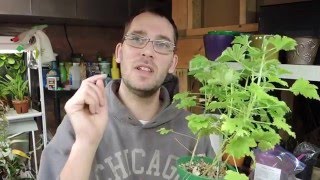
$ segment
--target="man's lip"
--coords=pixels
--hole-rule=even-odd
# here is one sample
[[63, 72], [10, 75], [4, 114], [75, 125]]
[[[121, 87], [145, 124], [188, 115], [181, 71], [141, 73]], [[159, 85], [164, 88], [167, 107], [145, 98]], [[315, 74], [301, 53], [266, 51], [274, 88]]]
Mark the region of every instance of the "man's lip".
[[142, 69], [140, 68], [146, 68], [150, 70], [151, 71], [145, 71], [148, 72], [154, 72], [153, 68], [149, 66], [145, 65], [139, 65], [135, 67], [135, 69], [140, 70]]

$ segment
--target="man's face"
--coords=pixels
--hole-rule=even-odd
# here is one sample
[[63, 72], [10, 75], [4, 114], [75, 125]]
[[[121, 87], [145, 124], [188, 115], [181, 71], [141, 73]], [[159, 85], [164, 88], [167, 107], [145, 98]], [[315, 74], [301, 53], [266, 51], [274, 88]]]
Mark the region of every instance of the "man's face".
[[[153, 47], [153, 42], [149, 42], [143, 47], [134, 47], [128, 40], [124, 40], [124, 42], [117, 45], [116, 54], [117, 62], [120, 63], [122, 80], [129, 90], [132, 90], [140, 96], [147, 96], [156, 92], [162, 84], [168, 72], [173, 74], [178, 59], [177, 55], [172, 51], [168, 51], [165, 53], [159, 53], [159, 49]], [[148, 38], [152, 41], [159, 40], [158, 42], [174, 42], [174, 31], [172, 26], [168, 20], [162, 17], [149, 13], [142, 13], [134, 18], [128, 30], [127, 35], [131, 38]]]

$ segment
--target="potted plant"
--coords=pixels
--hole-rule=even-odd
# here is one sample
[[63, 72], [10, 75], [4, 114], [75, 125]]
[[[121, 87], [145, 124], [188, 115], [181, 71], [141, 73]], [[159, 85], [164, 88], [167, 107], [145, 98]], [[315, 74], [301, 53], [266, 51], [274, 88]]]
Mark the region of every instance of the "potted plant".
[[[280, 142], [281, 138], [279, 134], [279, 130], [285, 131], [291, 136], [295, 137], [295, 133], [291, 131], [291, 126], [286, 123], [285, 116], [290, 110], [285, 102], [270, 94], [271, 91], [289, 91], [296, 95], [302, 95], [308, 98], [320, 100], [316, 86], [309, 83], [309, 81], [301, 79], [296, 80], [291, 86], [285, 81], [280, 79], [281, 75], [291, 73], [280, 67], [280, 63], [278, 59], [270, 59], [269, 56], [281, 50], [293, 50], [297, 43], [291, 38], [284, 36], [275, 35], [263, 41], [261, 48], [257, 48], [252, 46], [248, 35], [241, 35], [234, 38], [232, 47], [227, 48], [215, 61], [209, 61], [205, 56], [197, 55], [190, 61], [189, 74], [195, 77], [203, 86], [199, 89], [200, 94], [185, 92], [180, 93], [174, 96], [178, 108], [188, 108], [196, 106], [200, 106], [204, 109], [202, 114], [192, 114], [187, 117], [188, 126], [198, 139], [213, 134], [221, 135], [223, 139], [220, 150], [216, 152], [216, 156], [209, 162], [200, 160], [198, 164], [194, 162], [195, 156], [194, 152], [187, 162], [178, 165], [178, 168], [188, 168], [190, 172], [196, 169], [202, 169], [202, 172], [197, 171], [197, 175], [193, 175], [189, 174], [190, 177], [199, 176], [205, 179], [221, 178], [228, 179], [249, 179], [246, 175], [240, 174], [236, 166], [234, 170], [230, 170], [226, 163], [228, 159], [235, 160], [233, 159], [248, 156], [254, 159], [253, 149], [258, 148], [265, 150], [271, 149]], [[231, 61], [236, 61], [241, 68], [233, 68], [229, 67]], [[160, 134], [164, 134], [175, 131], [166, 129], [160, 129]], [[227, 154], [227, 160], [220, 160], [224, 154]], [[195, 168], [199, 164], [207, 164], [200, 168]], [[273, 48], [267, 49], [272, 44]]]
[[22, 75], [24, 74], [27, 68], [27, 67], [25, 64], [23, 57], [23, 53], [12, 53], [8, 54], [0, 54], [0, 71], [2, 76], [6, 74], [8, 74], [13, 77], [17, 75], [17, 74]]
[[5, 108], [6, 107], [8, 106], [8, 101], [7, 97], [10, 93], [10, 92], [7, 85], [5, 85], [7, 84], [0, 81], [0, 100], [3, 104]]
[[24, 152], [17, 149], [13, 149], [11, 146], [16, 143], [21, 142], [27, 142], [24, 140], [17, 140], [19, 139], [12, 140], [10, 136], [8, 136], [7, 127], [8, 129], [8, 121], [5, 116], [6, 110], [6, 109], [2, 102], [0, 102], [0, 178], [5, 180], [8, 179], [35, 179], [34, 175], [33, 175], [31, 170], [26, 166], [26, 159], [30, 159], [30, 157], [25, 153]]
[[15, 78], [14, 78], [7, 74], [5, 77], [7, 77], [0, 80], [0, 83], [7, 85], [9, 91], [12, 96], [12, 103], [15, 109], [18, 114], [23, 113], [27, 113], [29, 109], [29, 100], [28, 96], [26, 96], [28, 93], [28, 80], [24, 80], [22, 76], [19, 74], [16, 75]]

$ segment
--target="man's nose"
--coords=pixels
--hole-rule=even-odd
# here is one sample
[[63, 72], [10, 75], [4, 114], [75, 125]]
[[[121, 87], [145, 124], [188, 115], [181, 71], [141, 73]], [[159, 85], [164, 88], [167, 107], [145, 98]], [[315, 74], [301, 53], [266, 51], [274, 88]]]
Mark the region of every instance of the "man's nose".
[[153, 57], [155, 52], [153, 46], [153, 44], [150, 40], [142, 50], [142, 55], [145, 56]]

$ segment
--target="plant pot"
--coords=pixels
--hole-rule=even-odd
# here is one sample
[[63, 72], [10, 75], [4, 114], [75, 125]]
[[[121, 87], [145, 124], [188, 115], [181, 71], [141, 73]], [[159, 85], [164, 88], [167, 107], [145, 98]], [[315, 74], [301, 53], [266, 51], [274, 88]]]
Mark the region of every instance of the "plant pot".
[[[191, 173], [184, 169], [185, 168], [180, 167], [181, 164], [184, 164], [189, 162], [191, 158], [191, 156], [184, 156], [186, 157], [182, 157], [177, 160], [177, 165], [178, 173], [180, 177], [179, 179], [182, 180], [212, 180], [212, 178], [200, 176], [197, 176]], [[194, 157], [193, 163], [194, 162], [198, 162], [202, 160], [207, 163], [209, 164], [212, 163], [213, 159], [206, 157]], [[218, 180], [222, 179], [224, 178], [215, 178]]]
[[235, 37], [231, 35], [213, 34], [207, 34], [203, 36], [204, 45], [205, 49], [205, 53], [206, 57], [210, 60], [214, 60], [221, 55], [224, 50], [229, 47], [231, 47], [231, 42], [232, 42], [234, 38]]
[[21, 101], [19, 100], [12, 100], [13, 105], [15, 110], [16, 110], [17, 114], [27, 113], [29, 109], [30, 105], [29, 107], [29, 98], [25, 98], [25, 99]]
[[[252, 46], [260, 49], [262, 48], [262, 44], [264, 39], [267, 39], [273, 36], [274, 35], [265, 35], [261, 34], [259, 35], [251, 35], [250, 38], [251, 42], [252, 40], [251, 44]], [[279, 59], [279, 52], [277, 52], [270, 54], [266, 54], [267, 60], [275, 59]], [[267, 47], [267, 51], [268, 50], [272, 48], [274, 48], [274, 46], [272, 45], [268, 45]]]
[[[242, 167], [244, 162], [244, 158], [245, 160], [244, 156], [243, 158], [235, 158], [235, 163], [232, 157], [231, 155], [227, 161], [228, 164], [233, 166]], [[223, 153], [222, 160], [224, 161], [228, 158], [228, 154], [226, 152], [224, 155]]]
[[296, 49], [292, 51], [288, 51], [287, 54], [287, 63], [292, 64], [298, 64], [311, 65], [314, 63], [316, 55], [318, 50], [319, 44], [319, 39], [314, 37], [296, 37], [298, 38], [293, 38], [296, 40], [297, 44]]

